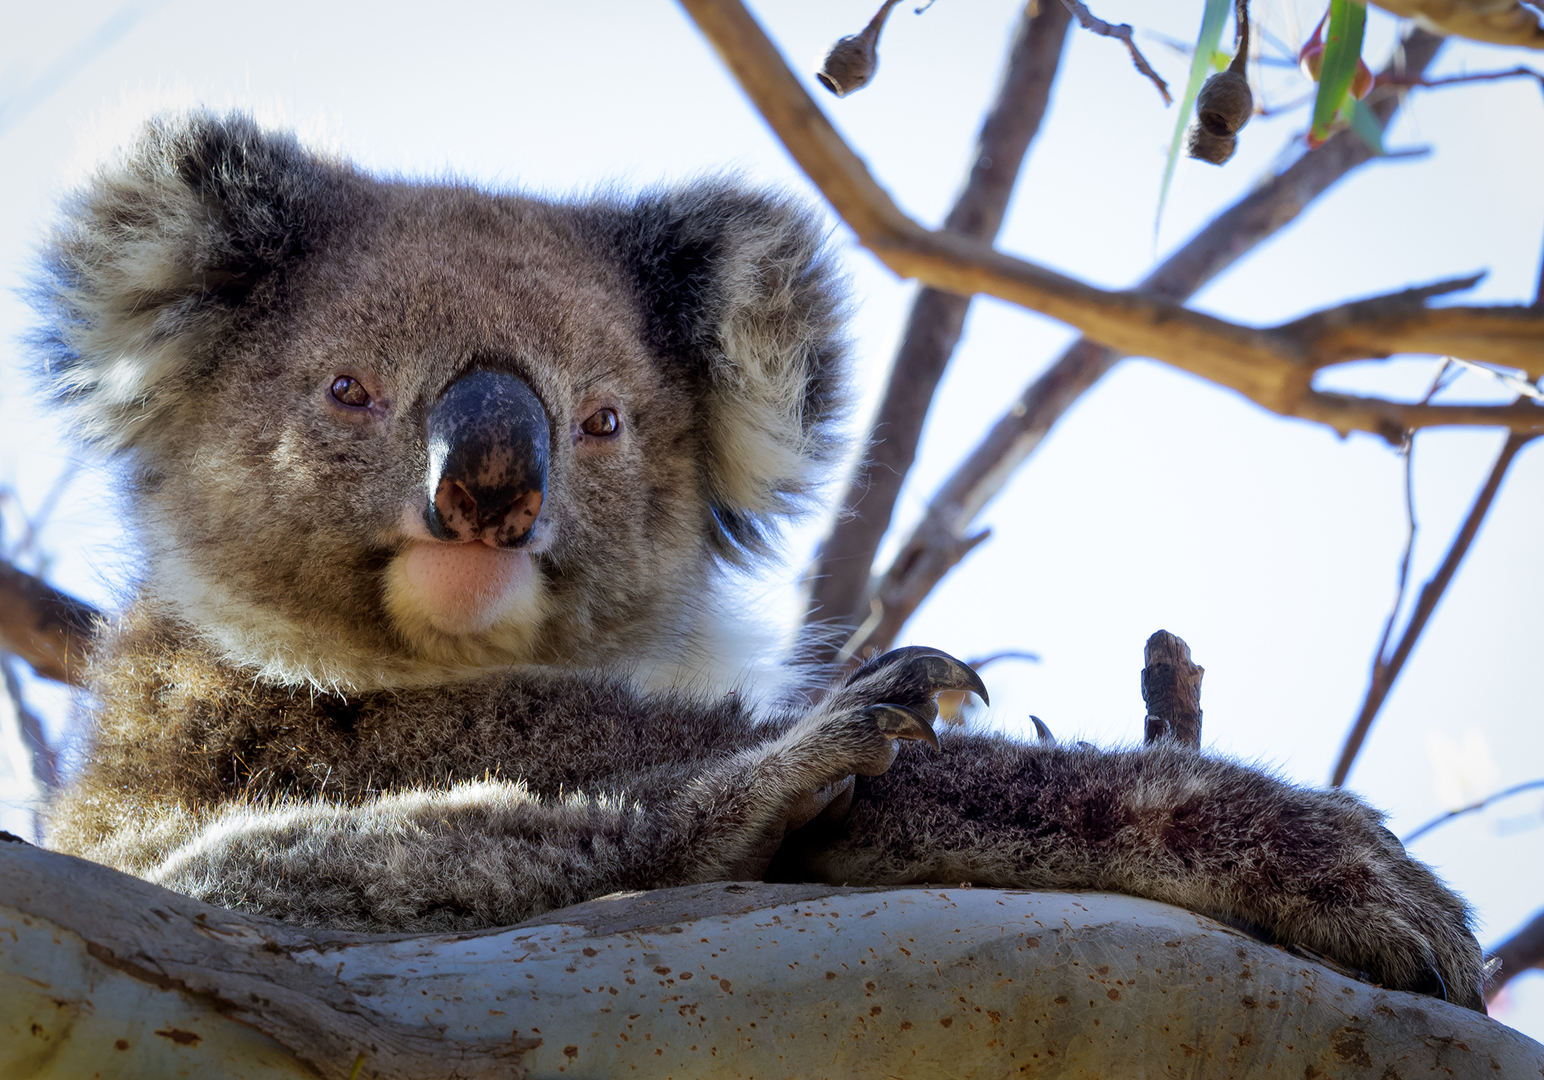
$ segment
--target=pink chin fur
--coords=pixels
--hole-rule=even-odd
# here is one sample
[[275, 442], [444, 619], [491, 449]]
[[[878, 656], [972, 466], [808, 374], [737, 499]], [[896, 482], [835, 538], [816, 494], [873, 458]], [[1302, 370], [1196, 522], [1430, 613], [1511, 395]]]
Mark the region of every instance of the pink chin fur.
[[415, 540], [399, 555], [406, 580], [415, 595], [416, 605], [435, 628], [449, 635], [468, 635], [486, 631], [517, 604], [523, 592], [534, 583], [534, 568], [530, 553], [495, 548], [481, 542], [455, 543]]

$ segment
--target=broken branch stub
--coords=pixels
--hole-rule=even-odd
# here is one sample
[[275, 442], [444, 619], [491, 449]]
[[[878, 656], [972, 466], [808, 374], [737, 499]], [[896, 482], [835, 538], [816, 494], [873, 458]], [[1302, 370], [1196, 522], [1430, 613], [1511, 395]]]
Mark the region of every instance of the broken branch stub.
[[1144, 650], [1144, 667], [1141, 678], [1142, 695], [1147, 707], [1143, 742], [1150, 743], [1169, 736], [1189, 746], [1200, 748], [1202, 713], [1200, 705], [1200, 690], [1204, 669], [1192, 661], [1188, 645], [1181, 638], [1161, 629], [1150, 636]]

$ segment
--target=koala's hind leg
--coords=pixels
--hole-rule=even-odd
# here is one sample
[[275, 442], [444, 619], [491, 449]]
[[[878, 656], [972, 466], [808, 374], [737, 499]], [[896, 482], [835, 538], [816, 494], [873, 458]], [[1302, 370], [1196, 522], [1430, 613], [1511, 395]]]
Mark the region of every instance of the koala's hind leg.
[[1255, 924], [1282, 944], [1303, 946], [1394, 988], [1426, 992], [1482, 1012], [1482, 953], [1470, 929], [1470, 911], [1424, 866], [1409, 858], [1376, 813], [1347, 792], [1301, 789], [1249, 768], [1170, 744], [1110, 753], [965, 734], [945, 737], [941, 756], [905, 748], [884, 775], [858, 781], [849, 814], [822, 837], [793, 837], [774, 870], [776, 877], [861, 884], [970, 883], [1000, 887], [1113, 890]]

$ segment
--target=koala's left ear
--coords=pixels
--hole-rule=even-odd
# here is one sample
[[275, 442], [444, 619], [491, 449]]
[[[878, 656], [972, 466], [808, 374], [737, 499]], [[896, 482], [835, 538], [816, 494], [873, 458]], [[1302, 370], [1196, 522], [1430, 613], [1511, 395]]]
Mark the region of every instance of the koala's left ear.
[[705, 481], [714, 520], [712, 532], [720, 554], [732, 561], [767, 550], [774, 518], [793, 511], [843, 454], [846, 380], [842, 310], [845, 284], [824, 244], [822, 222], [814, 212], [787, 198], [714, 181], [647, 197], [625, 213], [619, 242], [644, 306], [646, 331], [656, 352], [689, 380], [695, 392], [709, 460]]

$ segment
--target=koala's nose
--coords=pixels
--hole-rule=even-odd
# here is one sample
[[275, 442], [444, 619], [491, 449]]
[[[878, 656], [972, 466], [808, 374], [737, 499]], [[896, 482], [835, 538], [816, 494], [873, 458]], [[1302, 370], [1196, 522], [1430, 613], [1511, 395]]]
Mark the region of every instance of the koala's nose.
[[426, 526], [433, 537], [443, 540], [480, 540], [501, 547], [516, 547], [527, 541], [542, 507], [548, 471], [550, 423], [544, 407], [526, 382], [510, 373], [474, 370], [458, 378], [431, 408], [427, 420], [428, 453]]

